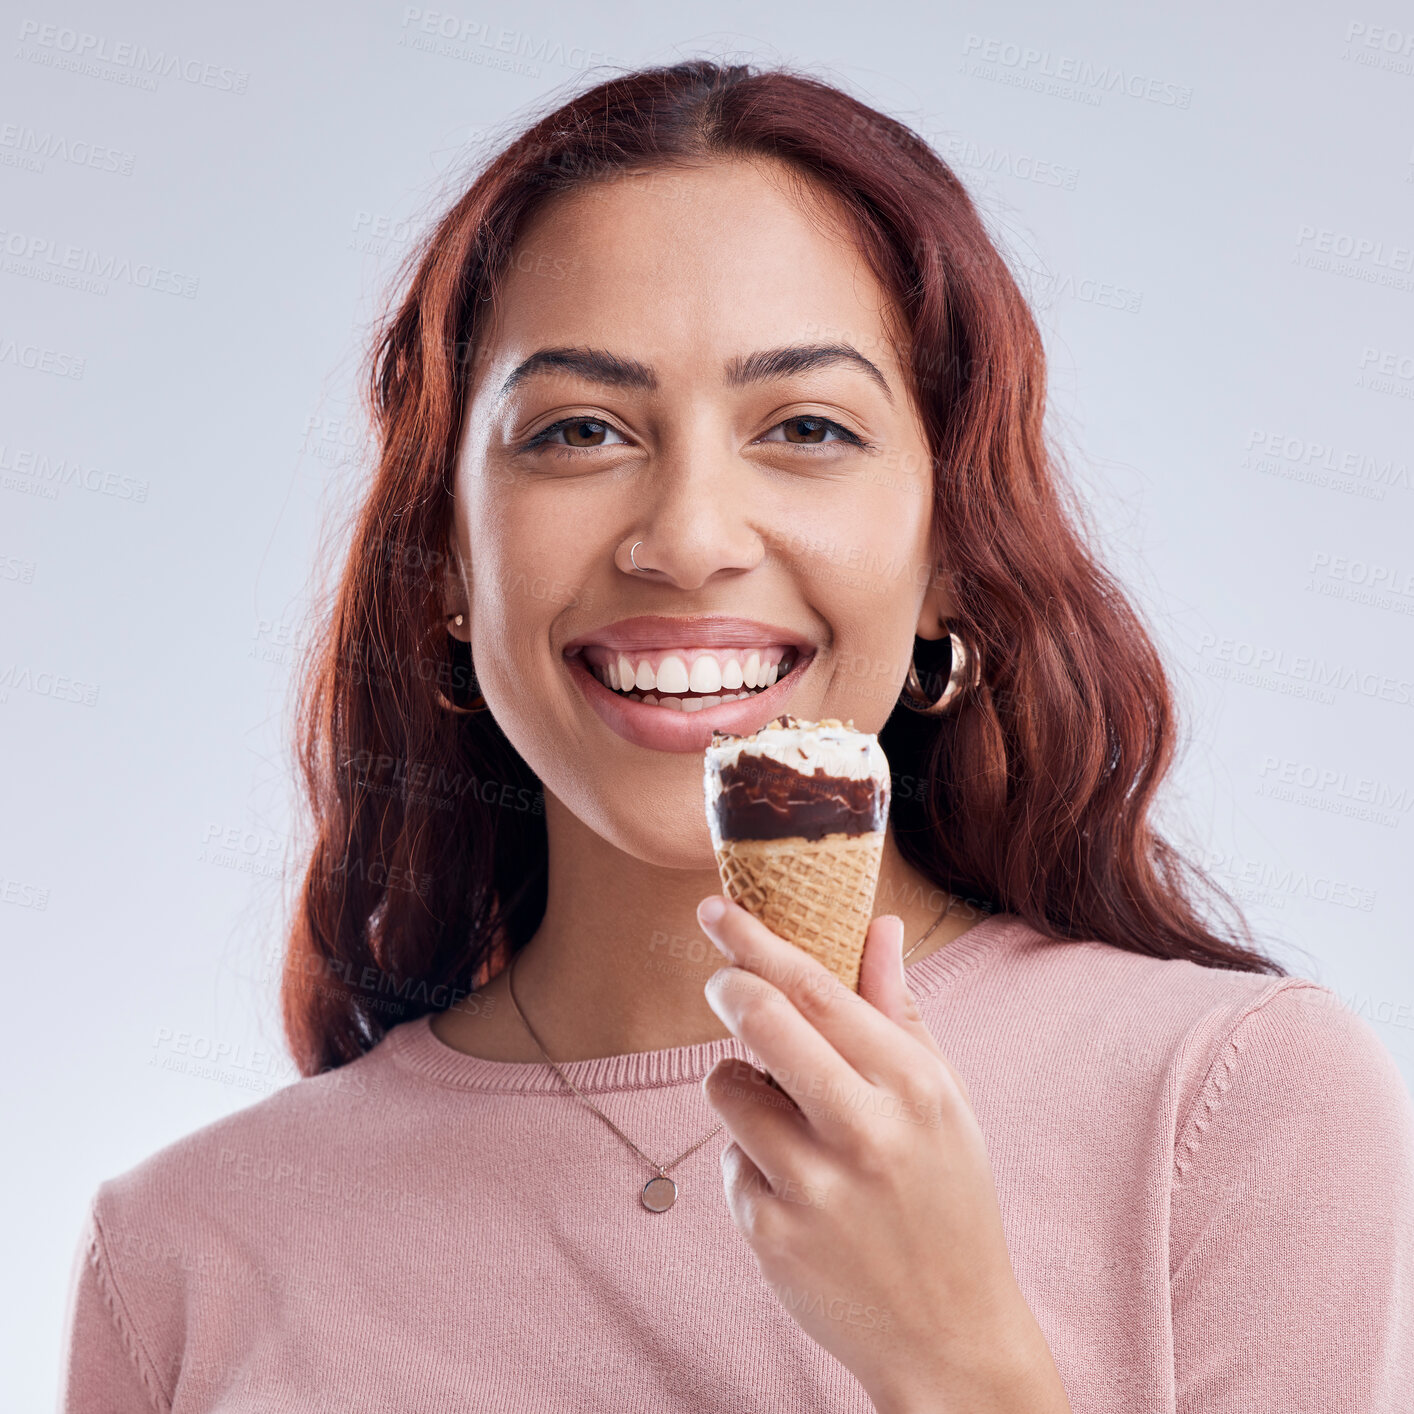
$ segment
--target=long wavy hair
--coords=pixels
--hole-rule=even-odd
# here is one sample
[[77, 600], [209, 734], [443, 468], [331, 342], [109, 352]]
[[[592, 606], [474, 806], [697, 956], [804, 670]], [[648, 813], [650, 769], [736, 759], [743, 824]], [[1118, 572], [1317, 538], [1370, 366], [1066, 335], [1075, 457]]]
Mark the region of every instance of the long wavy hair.
[[[342, 1065], [370, 1049], [392, 1025], [460, 1003], [534, 934], [546, 906], [547, 846], [542, 785], [487, 711], [448, 710], [478, 705], [471, 659], [443, 624], [442, 583], [451, 556], [454, 468], [479, 341], [524, 223], [560, 193], [621, 174], [740, 157], [782, 161], [843, 205], [880, 283], [891, 294], [935, 468], [934, 536], [957, 607], [953, 627], [978, 656], [983, 677], [942, 717], [895, 709], [880, 734], [894, 773], [893, 825], [901, 853], [929, 880], [985, 910], [1015, 913], [1049, 938], [1099, 940], [1131, 953], [1284, 976], [1283, 968], [1258, 951], [1238, 904], [1155, 832], [1150, 809], [1175, 752], [1175, 705], [1161, 660], [1133, 607], [1081, 539], [1082, 515], [1043, 436], [1045, 369], [1042, 341], [1024, 298], [960, 180], [916, 133], [830, 84], [791, 71], [697, 61], [627, 73], [591, 88], [541, 118], [492, 158], [411, 253], [372, 345], [365, 386], [378, 457], [336, 586], [298, 672], [297, 755], [309, 811], [307, 856], [288, 934], [280, 997], [287, 1041], [303, 1074]], [[1229, 916], [1237, 942], [1208, 929], [1198, 895]], [[924, 667], [925, 685], [946, 676], [947, 662]]]

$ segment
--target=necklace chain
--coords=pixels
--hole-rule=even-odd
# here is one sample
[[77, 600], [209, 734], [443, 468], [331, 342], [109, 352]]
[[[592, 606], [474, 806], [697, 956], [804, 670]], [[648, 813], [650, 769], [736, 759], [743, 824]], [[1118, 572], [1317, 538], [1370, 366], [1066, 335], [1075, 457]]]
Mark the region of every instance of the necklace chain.
[[[664, 1179], [669, 1171], [697, 1151], [724, 1128], [724, 1122], [718, 1125], [689, 1148], [668, 1163], [659, 1163], [646, 1154], [601, 1110], [589, 1099], [550, 1056], [525, 1016], [516, 998], [513, 984], [515, 967], [521, 955], [518, 951], [512, 959], [507, 972], [507, 985], [511, 1004], [526, 1031], [546, 1062], [577, 1097], [611, 1129], [615, 1134]], [[950, 895], [948, 902], [928, 929], [902, 956], [905, 961], [927, 940], [949, 914], [956, 899]]]
[[514, 970], [521, 954], [517, 952], [510, 965], [507, 978], [509, 995], [512, 1005], [525, 1028], [546, 1062], [579, 1099], [595, 1113], [610, 1129], [642, 1158], [661, 1176], [666, 1176], [667, 1171], [688, 1157], [718, 1133], [725, 1125], [720, 1124], [690, 1148], [667, 1164], [661, 1164], [646, 1154], [586, 1096], [551, 1058], [526, 1018], [515, 997], [513, 983]]

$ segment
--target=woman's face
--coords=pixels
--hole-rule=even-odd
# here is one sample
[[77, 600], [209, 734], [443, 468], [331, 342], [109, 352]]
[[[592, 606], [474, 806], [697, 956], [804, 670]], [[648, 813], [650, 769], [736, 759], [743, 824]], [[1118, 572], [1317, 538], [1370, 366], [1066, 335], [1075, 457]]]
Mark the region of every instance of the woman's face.
[[551, 794], [598, 834], [636, 857], [665, 867], [712, 868], [703, 797], [702, 754], [714, 728], [748, 733], [778, 715], [842, 719], [877, 732], [899, 697], [916, 631], [936, 638], [949, 607], [929, 552], [932, 481], [928, 449], [887, 319], [886, 296], [838, 221], [790, 187], [780, 167], [734, 161], [623, 177], [560, 198], [525, 230], [478, 357], [455, 489], [457, 547], [464, 580], [448, 584], [448, 611], [464, 610], [479, 684], [499, 725]]

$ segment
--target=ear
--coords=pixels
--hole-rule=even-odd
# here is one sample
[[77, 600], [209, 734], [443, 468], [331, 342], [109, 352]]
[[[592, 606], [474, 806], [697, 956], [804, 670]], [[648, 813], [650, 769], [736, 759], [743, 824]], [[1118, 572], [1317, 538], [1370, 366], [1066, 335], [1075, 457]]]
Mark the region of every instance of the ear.
[[944, 639], [948, 633], [948, 623], [955, 615], [955, 605], [951, 590], [950, 578], [945, 570], [935, 562], [931, 568], [919, 614], [915, 632], [919, 638], [932, 641]]
[[[471, 635], [470, 621], [464, 608], [460, 610], [454, 609], [445, 615], [445, 625], [449, 635], [465, 644], [469, 644]], [[455, 621], [455, 617], [459, 612], [462, 616], [462, 621], [459, 626]]]
[[[471, 643], [471, 619], [469, 607], [471, 600], [469, 576], [463, 577], [457, 557], [450, 553], [446, 555], [441, 588], [441, 601], [443, 605], [443, 617], [448, 633], [463, 643]], [[459, 612], [462, 616], [462, 623], [458, 626], [453, 620]]]

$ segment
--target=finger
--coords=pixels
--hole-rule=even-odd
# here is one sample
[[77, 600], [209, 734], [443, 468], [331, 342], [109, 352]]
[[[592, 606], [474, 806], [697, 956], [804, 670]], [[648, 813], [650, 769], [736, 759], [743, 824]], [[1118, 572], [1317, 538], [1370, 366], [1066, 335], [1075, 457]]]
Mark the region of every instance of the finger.
[[802, 1155], [808, 1142], [808, 1122], [789, 1096], [770, 1083], [767, 1075], [744, 1060], [732, 1057], [718, 1062], [703, 1080], [704, 1095], [722, 1119], [729, 1134], [774, 1187], [778, 1180], [799, 1176]]
[[769, 1181], [735, 1141], [725, 1147], [721, 1156], [721, 1164], [724, 1190], [729, 1211], [735, 1225], [746, 1236], [754, 1230], [760, 1210], [774, 1196]]
[[820, 1134], [842, 1127], [855, 1127], [849, 1117], [850, 1106], [866, 1106], [871, 1085], [853, 1070], [780, 989], [759, 975], [739, 967], [725, 967], [712, 974], [704, 989], [707, 1000], [719, 1017], [751, 1051], [763, 1069], [769, 1072]]
[[[777, 987], [863, 1081], [902, 1093], [896, 1086], [913, 1087], [937, 1064], [938, 1052], [925, 1029], [911, 1033], [840, 982], [829, 970], [801, 949], [776, 935], [745, 909], [721, 894], [711, 897], [726, 906], [715, 920], [704, 913], [708, 900], [699, 905], [699, 921], [704, 930], [736, 967], [756, 974]], [[887, 923], [877, 932], [870, 926], [873, 937], [887, 936]]]
[[859, 993], [879, 1011], [929, 1049], [935, 1049], [936, 1044], [922, 1017], [908, 982], [903, 961], [904, 928], [903, 919], [896, 915], [880, 915], [872, 920], [866, 938], [860, 973]]
[[909, 986], [902, 951], [905, 934], [903, 920], [896, 915], [880, 915], [873, 920], [867, 935], [860, 976], [860, 995], [922, 1045], [942, 1063], [951, 1079], [966, 1099], [966, 1087], [923, 1020], [915, 998]]
[[860, 968], [859, 994], [886, 1016], [927, 1045], [931, 1040], [907, 983], [902, 958], [905, 933], [903, 920], [897, 915], [886, 914], [874, 918], [869, 926]]

